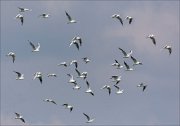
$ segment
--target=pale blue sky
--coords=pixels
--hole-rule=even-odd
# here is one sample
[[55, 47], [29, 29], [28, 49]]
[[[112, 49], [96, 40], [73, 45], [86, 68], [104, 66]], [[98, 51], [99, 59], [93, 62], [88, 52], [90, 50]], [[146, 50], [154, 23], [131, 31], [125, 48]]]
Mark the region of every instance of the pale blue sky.
[[[82, 113], [84, 112], [96, 118], [92, 125], [98, 124], [105, 125], [166, 125], [179, 125], [179, 1], [160, 1], [156, 2], [150, 1], [145, 2], [136, 1], [132, 2], [116, 1], [103, 1], [91, 2], [87, 1], [83, 2], [77, 1], [25, 1], [1, 1], [1, 123], [14, 125], [18, 124], [22, 124], [19, 120], [15, 120], [14, 112], [18, 112], [23, 115], [28, 124], [33, 125], [37, 124], [78, 125], [85, 125], [86, 119]], [[69, 62], [74, 59], [78, 59], [79, 65], [78, 70], [88, 72], [88, 80], [95, 94], [94, 97], [84, 93], [86, 89], [85, 81], [77, 78], [77, 82], [82, 88], [78, 91], [74, 91], [71, 84], [67, 83], [69, 78], [66, 74], [70, 73], [77, 77], [74, 66], [66, 68], [57, 66], [58, 63], [65, 61]], [[133, 56], [142, 61], [143, 66], [136, 66], [132, 72], [126, 72], [125, 69], [118, 70], [111, 66], [116, 58], [122, 65], [125, 60], [128, 64], [132, 65], [131, 59], [123, 59], [123, 54], [117, 49], [120, 47], [127, 51], [133, 50]], [[99, 88], [106, 84], [113, 85], [110, 79], [111, 75], [122, 75], [122, 80], [119, 85], [125, 92], [121, 95], [116, 95], [113, 87], [111, 96], [108, 96], [107, 92]], [[114, 13], [122, 15], [123, 19], [128, 15], [134, 18], [133, 22], [130, 26], [126, 21], [123, 27], [118, 21], [111, 18]], [[22, 27], [19, 20], [12, 19], [19, 13], [17, 7], [23, 7], [32, 9], [32, 11], [24, 13], [24, 24]], [[77, 35], [82, 38], [83, 44], [79, 51], [73, 46], [69, 47], [70, 40]], [[31, 40], [35, 43], [39, 42], [41, 45], [40, 52], [36, 53], [31, 53], [31, 48], [27, 40]], [[43, 84], [41, 85], [38, 80], [32, 80], [33, 73], [40, 71], [43, 73]], [[67, 18], [64, 11], [67, 11], [73, 18], [77, 20], [77, 24], [67, 24]], [[159, 51], [166, 43], [172, 45], [173, 51], [169, 57], [167, 50]], [[5, 56], [9, 51], [13, 51], [17, 54], [15, 63], [13, 64], [10, 58]], [[21, 81], [15, 80], [16, 75], [13, 71], [14, 70], [24, 73], [25, 79]], [[152, 33], [156, 36], [157, 46], [154, 46], [150, 40], [145, 37]], [[135, 86], [144, 81], [148, 86], [144, 93]], [[71, 113], [60, 105], [67, 103], [74, 105], [74, 109]], [[52, 98], [57, 102], [57, 106], [43, 102], [44, 98]], [[52, 15], [49, 19], [41, 19], [37, 16], [42, 13], [48, 13]], [[84, 64], [81, 58], [88, 56], [92, 61], [88, 64]], [[50, 72], [56, 73], [58, 78], [49, 78], [45, 75]]]

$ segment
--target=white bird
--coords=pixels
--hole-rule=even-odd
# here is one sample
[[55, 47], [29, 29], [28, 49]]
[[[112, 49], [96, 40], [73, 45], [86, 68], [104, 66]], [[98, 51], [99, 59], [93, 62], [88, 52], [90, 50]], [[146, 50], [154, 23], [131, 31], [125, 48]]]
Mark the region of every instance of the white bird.
[[115, 59], [115, 63], [110, 64], [113, 66], [116, 66], [118, 70], [119, 69], [123, 68], [124, 67]]
[[132, 59], [134, 63], [133, 66], [136, 65], [141, 65], [143, 64], [139, 61], [136, 60], [138, 59], [135, 59], [132, 55], [131, 58]]
[[136, 86], [138, 87], [142, 87], [143, 88], [143, 92], [146, 88], [148, 86], [143, 84], [145, 83], [140, 83], [140, 84]]
[[169, 56], [172, 52], [172, 47], [170, 45], [166, 45], [162, 48], [165, 49], [167, 49], [169, 52]]
[[14, 52], [10, 52], [5, 56], [9, 56], [12, 57], [13, 62], [14, 64], [15, 58], [16, 57]]
[[41, 72], [37, 72], [33, 74], [35, 75], [34, 76], [33, 80], [35, 80], [37, 77], [39, 79], [41, 84], [42, 84], [42, 73]]
[[119, 89], [121, 88], [116, 85], [114, 85], [117, 90], [116, 94], [122, 94], [124, 90], [123, 89], [121, 90]]
[[76, 83], [72, 83], [74, 84], [73, 89], [75, 90], [79, 90], [81, 87]]
[[156, 44], [155, 35], [151, 34], [146, 37], [149, 38], [150, 38], [155, 46]]
[[36, 44], [38, 45], [36, 47], [32, 42], [28, 40], [33, 50], [31, 51], [34, 52], [39, 52], [40, 50], [40, 43]]
[[21, 25], [23, 25], [24, 21], [24, 16], [21, 14], [17, 14], [15, 18], [15, 19], [19, 19], [21, 21]]
[[14, 72], [18, 75], [17, 76], [16, 80], [23, 80], [24, 78], [24, 74], [19, 73], [21, 72], [13, 71]]
[[82, 41], [81, 37], [77, 36], [75, 36], [72, 40], [72, 41], [76, 41], [79, 42], [79, 45], [82, 46]]
[[78, 63], [77, 60], [72, 60], [70, 63], [70, 65], [74, 64], [76, 68], [78, 67]]
[[19, 7], [18, 6], [19, 12], [32, 11], [32, 9], [25, 8]]
[[113, 13], [112, 18], [115, 18], [119, 20], [123, 27], [123, 21], [119, 14], [114, 14]]
[[88, 121], [85, 123], [91, 123], [96, 119], [94, 118], [90, 118], [87, 114], [83, 113], [84, 115], [84, 117], [85, 115]]
[[50, 102], [56, 105], [58, 104], [53, 100], [51, 99], [45, 99], [42, 101], [49, 102]]
[[73, 23], [77, 23], [76, 20], [72, 19], [70, 15], [65, 11], [65, 13], [68, 19], [68, 24]]
[[61, 106], [65, 106], [66, 109], [70, 109], [70, 113], [73, 109], [73, 106], [66, 103]]
[[129, 21], [129, 25], [130, 23], [131, 25], [133, 18], [129, 16], [128, 15], [125, 19]]
[[69, 46], [70, 48], [73, 43], [79, 51], [79, 45], [78, 41], [74, 40], [72, 40]]
[[113, 82], [116, 82], [116, 86], [121, 80], [121, 76], [114, 75], [113, 77], [112, 75], [110, 79], [113, 79]]
[[16, 116], [15, 119], [20, 119], [24, 124], [25, 122], [25, 121], [23, 117], [23, 116], [16, 112], [15, 113]]
[[60, 62], [62, 63], [58, 64], [58, 66], [62, 66], [60, 65], [67, 67], [68, 66], [66, 62]]
[[130, 68], [128, 64], [124, 61], [124, 64], [126, 68], [126, 71], [132, 71], [133, 69], [134, 68]]
[[50, 14], [42, 13], [44, 14], [39, 15], [39, 17], [45, 18], [49, 18], [50, 16]]
[[90, 87], [89, 83], [90, 82], [86, 81], [87, 87], [88, 87], [86, 91], [84, 92], [86, 93], [90, 93], [93, 97], [94, 95], [94, 94], [91, 88]]
[[111, 93], [111, 87], [109, 85], [105, 85], [100, 89], [107, 89], [110, 96]]
[[129, 58], [131, 56], [132, 52], [132, 51], [131, 49], [129, 53], [126, 53], [123, 49], [119, 48], [119, 50], [121, 50], [124, 56], [123, 58]]
[[86, 63], [90, 62], [90, 59], [86, 57], [82, 58], [85, 63], [88, 64]]
[[54, 73], [51, 73], [47, 74], [47, 77], [56, 77], [58, 76]]
[[70, 80], [68, 82], [70, 83], [77, 84], [76, 81], [75, 79], [74, 81], [73, 75], [69, 74], [67, 74], [70, 78]]
[[81, 78], [86, 79], [88, 74], [89, 73], [85, 72], [80, 73], [78, 69], [75, 69], [75, 70], [77, 73], [78, 74], [78, 78]]

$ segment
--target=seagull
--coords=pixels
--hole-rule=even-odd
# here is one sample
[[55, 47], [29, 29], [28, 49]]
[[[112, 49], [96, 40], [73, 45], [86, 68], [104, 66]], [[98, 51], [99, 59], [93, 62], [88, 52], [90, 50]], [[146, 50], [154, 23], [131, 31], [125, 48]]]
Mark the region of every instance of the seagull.
[[42, 73], [40, 72], [36, 72], [34, 75], [34, 76], [33, 80], [37, 78], [39, 79], [41, 84], [42, 84]]
[[56, 105], [58, 104], [53, 100], [51, 99], [45, 99], [42, 101], [49, 102], [50, 102]]
[[30, 44], [33, 49], [32, 52], [39, 52], [40, 48], [40, 43], [36, 44], [38, 45], [36, 47], [32, 42], [28, 40]]
[[117, 69], [120, 69], [124, 67], [121, 65], [120, 64], [115, 58], [115, 63], [110, 64], [113, 66], [117, 66]]
[[93, 97], [94, 95], [94, 94], [90, 87], [90, 86], [88, 81], [86, 81], [86, 82], [88, 89], [84, 92], [86, 93], [90, 93]]
[[25, 8], [19, 7], [18, 6], [19, 12], [32, 11], [32, 9]]
[[121, 50], [124, 56], [123, 58], [129, 58], [131, 56], [132, 52], [132, 51], [131, 49], [129, 53], [126, 53], [123, 49], [119, 48], [119, 50]]
[[5, 56], [11, 56], [12, 58], [14, 64], [15, 58], [16, 57], [14, 52], [10, 52]]
[[85, 63], [88, 64], [86, 63], [90, 62], [90, 59], [86, 58], [88, 57], [83, 57], [85, 58], [82, 58]]
[[128, 16], [124, 19], [129, 20], [129, 24], [131, 24], [133, 19], [132, 17]]
[[156, 44], [155, 35], [151, 34], [146, 37], [149, 38], [150, 38], [155, 46]]
[[76, 70], [75, 68], [76, 73], [77, 71], [78, 77], [79, 78], [87, 79], [85, 78], [87, 78], [87, 74], [89, 73], [85, 72], [80, 73], [77, 68]]
[[172, 52], [172, 47], [170, 45], [166, 45], [162, 48], [165, 49], [167, 49], [169, 52], [169, 56]]
[[57, 65], [60, 66], [62, 65], [66, 67], [68, 66], [66, 62], [61, 62], [61, 63]]
[[39, 15], [39, 17], [45, 18], [49, 18], [50, 16], [50, 14], [42, 13], [44, 14]]
[[15, 19], [19, 19], [21, 21], [21, 25], [23, 25], [24, 20], [24, 16], [21, 14], [17, 14], [15, 18]]
[[74, 62], [76, 69], [78, 67], [78, 63], [77, 60], [72, 60], [70, 63], [71, 66]]
[[73, 109], [73, 106], [70, 105], [66, 103], [61, 106], [65, 106], [66, 109], [70, 109], [70, 113]]
[[51, 73], [47, 74], [47, 77], [56, 77], [58, 76], [54, 73]]
[[109, 96], [111, 93], [111, 89], [109, 85], [105, 85], [100, 89], [108, 89]]
[[72, 19], [70, 15], [65, 11], [65, 13], [68, 19], [68, 23], [67, 24], [73, 23], [77, 23], [76, 20]]
[[23, 80], [24, 78], [24, 74], [19, 73], [21, 72], [13, 71], [14, 72], [18, 75], [17, 76], [16, 80]]
[[88, 121], [85, 123], [91, 123], [96, 119], [94, 118], [91, 119], [87, 114], [83, 113], [84, 115], [84, 117], [85, 115]]
[[73, 43], [75, 45], [78, 50], [79, 50], [79, 46], [78, 41], [74, 40], [72, 40], [69, 46], [70, 47]]
[[119, 20], [123, 27], [123, 21], [121, 17], [119, 16], [121, 15], [115, 14], [114, 15], [113, 13], [112, 18], [115, 18]]
[[136, 86], [138, 87], [142, 87], [143, 88], [143, 92], [146, 88], [148, 86], [143, 84], [145, 83], [140, 83], [140, 84]]
[[126, 68], [126, 71], [132, 71], [133, 69], [134, 68], [130, 68], [128, 64], [124, 61], [124, 64]]
[[80, 46], [82, 46], [82, 41], [81, 37], [77, 36], [75, 36], [72, 40], [72, 41], [76, 41], [79, 42]]
[[77, 86], [77, 83], [73, 83], [74, 85], [73, 89], [75, 90], [79, 90], [81, 88], [78, 84]]
[[73, 75], [69, 74], [67, 74], [70, 78], [69, 83], [77, 84], [76, 81], [75, 79], [74, 81]]
[[24, 121], [23, 116], [18, 113], [15, 112], [16, 117], [15, 118], [15, 119], [19, 119], [24, 123], [25, 123], [25, 119]]
[[119, 88], [116, 84], [115, 86], [114, 84], [115, 88], [117, 88], [117, 90], [116, 94], [122, 94], [124, 90], [120, 90], [120, 86]]
[[131, 55], [131, 59], [132, 59], [134, 63], [133, 66], [136, 65], [142, 65], [142, 63], [138, 61], [132, 56]]
[[116, 82], [116, 86], [121, 80], [121, 76], [114, 75], [113, 77], [112, 75], [110, 79], [113, 79], [113, 82]]

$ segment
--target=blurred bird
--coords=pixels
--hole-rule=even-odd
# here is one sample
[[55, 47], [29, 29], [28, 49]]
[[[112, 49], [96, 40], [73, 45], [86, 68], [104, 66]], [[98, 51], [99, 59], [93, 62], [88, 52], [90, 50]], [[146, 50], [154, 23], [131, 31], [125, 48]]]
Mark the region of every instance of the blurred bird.
[[41, 84], [42, 84], [42, 73], [41, 72], [37, 72], [33, 74], [35, 75], [34, 76], [33, 80], [35, 80], [37, 77], [39, 79]]
[[16, 117], [14, 118], [16, 119], [20, 119], [24, 124], [25, 122], [25, 121], [23, 117], [23, 116], [18, 113], [15, 112]]
[[9, 56], [12, 57], [13, 62], [14, 64], [15, 58], [16, 56], [14, 52], [10, 52], [5, 56]]
[[78, 67], [78, 63], [77, 60], [72, 60], [70, 63], [70, 65], [74, 64], [76, 68]]
[[36, 47], [32, 42], [28, 40], [28, 41], [30, 44], [33, 50], [31, 51], [34, 52], [39, 52], [40, 50], [40, 43], [36, 44], [38, 45]]
[[172, 52], [172, 47], [170, 45], [166, 45], [162, 48], [168, 50], [169, 52], [169, 56]]
[[149, 38], [150, 38], [155, 46], [156, 44], [155, 35], [151, 34], [146, 37]]
[[13, 71], [14, 72], [18, 75], [17, 76], [16, 80], [23, 80], [24, 78], [24, 74], [19, 73], [21, 72]]
[[121, 15], [115, 14], [114, 15], [113, 13], [112, 18], [115, 18], [119, 20], [123, 27], [123, 21], [121, 17], [119, 16]]
[[49, 18], [50, 16], [50, 14], [42, 13], [44, 14], [40, 14], [39, 17], [44, 18]]
[[109, 85], [105, 85], [100, 89], [107, 89], [110, 96], [111, 93], [111, 89]]
[[133, 69], [134, 68], [130, 68], [128, 64], [124, 61], [124, 64], [126, 68], [126, 71], [132, 71]]
[[128, 15], [125, 19], [129, 21], [129, 25], [130, 23], [131, 25], [133, 18], [129, 16]]
[[75, 70], [77, 73], [78, 74], [78, 78], [81, 78], [86, 79], [88, 74], [89, 73], [85, 72], [80, 73], [78, 69], [75, 69]]
[[90, 93], [93, 97], [94, 95], [94, 94], [91, 88], [90, 89], [90, 85], [88, 81], [86, 81], [87, 87], [88, 87], [86, 91], [84, 92], [86, 93]]
[[56, 105], [58, 104], [53, 100], [51, 99], [45, 99], [42, 101], [49, 102], [50, 102]]
[[116, 82], [116, 86], [121, 80], [121, 76], [114, 75], [113, 77], [112, 75], [110, 79], [113, 79], [113, 82]]
[[58, 76], [54, 73], [51, 73], [47, 74], [47, 77], [56, 77]]
[[19, 12], [32, 11], [32, 9], [25, 8], [19, 7], [18, 6]]
[[65, 11], [66, 17], [67, 15], [68, 20], [67, 24], [76, 23], [77, 23], [76, 20], [72, 19], [70, 15]]
[[70, 105], [66, 103], [61, 106], [65, 106], [66, 109], [70, 109], [70, 113], [73, 109], [73, 106]]
[[19, 19], [21, 21], [21, 25], [23, 25], [24, 21], [24, 16], [21, 14], [17, 14], [15, 18], [15, 19]]
[[123, 49], [119, 48], [119, 50], [121, 50], [124, 56], [123, 58], [129, 58], [131, 56], [132, 52], [132, 51], [131, 49], [129, 53], [126, 53]]
[[113, 66], [116, 66], [118, 70], [119, 69], [123, 68], [124, 67], [115, 59], [115, 63], [110, 64]]
[[121, 88], [116, 85], [114, 85], [117, 90], [116, 94], [122, 94], [124, 90], [123, 89], [121, 90], [119, 89]]
[[132, 59], [134, 63], [133, 66], [136, 65], [142, 65], [142, 63], [138, 61], [132, 56], [131, 55], [131, 59]]
[[88, 121], [85, 123], [91, 123], [96, 119], [94, 118], [90, 118], [87, 114], [83, 113], [84, 115], [84, 117], [85, 115]]
[[148, 86], [143, 84], [145, 83], [140, 83], [140, 84], [136, 86], [138, 87], [142, 87], [143, 88], [143, 92], [147, 87]]
[[88, 64], [86, 63], [90, 62], [90, 59], [86, 58], [88, 57], [83, 57], [85, 58], [82, 58], [85, 63]]
[[66, 62], [60, 62], [62, 63], [58, 64], [58, 66], [62, 66], [60, 65], [67, 67], [68, 66]]

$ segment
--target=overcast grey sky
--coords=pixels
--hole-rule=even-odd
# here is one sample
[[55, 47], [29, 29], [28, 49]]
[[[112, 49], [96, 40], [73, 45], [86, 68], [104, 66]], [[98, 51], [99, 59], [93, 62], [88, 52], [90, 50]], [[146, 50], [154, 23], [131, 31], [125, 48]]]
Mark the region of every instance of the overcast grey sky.
[[[6, 125], [19, 125], [23, 123], [18, 120], [14, 120], [15, 112], [21, 113], [23, 115], [27, 125], [48, 124], [67, 125], [85, 125], [86, 119], [82, 113], [86, 113], [95, 118], [95, 120], [92, 125], [165, 125], [179, 125], [179, 1], [131, 1], [127, 2], [123, 1], [98, 1], [94, 2], [86, 1], [84, 2], [76, 1], [1, 1], [1, 124]], [[142, 62], [143, 66], [135, 66], [133, 71], [128, 72], [124, 69], [118, 70], [111, 66], [116, 58], [122, 65], [125, 60], [131, 67], [133, 63], [131, 59], [124, 59], [122, 54], [118, 48], [120, 47], [126, 51], [133, 50], [133, 56]], [[88, 75], [87, 79], [95, 95], [94, 97], [84, 93], [87, 87], [85, 81], [77, 78], [74, 65], [66, 68], [57, 66], [57, 64], [64, 61], [69, 62], [75, 58], [79, 64], [78, 69], [81, 71], [87, 71]], [[122, 75], [122, 80], [119, 86], [124, 89], [124, 93], [120, 95], [115, 94], [116, 89], [113, 86], [114, 83], [109, 79], [113, 75]], [[130, 26], [125, 20], [123, 26], [116, 20], [110, 17], [115, 13], [120, 14], [123, 19], [128, 15], [135, 18]], [[13, 18], [19, 13], [18, 7], [23, 7], [32, 9], [32, 11], [23, 13], [24, 17], [24, 23], [22, 27], [20, 21]], [[79, 52], [73, 44], [70, 48], [69, 43], [74, 36], [81, 36], [83, 43]], [[81, 87], [79, 91], [72, 89], [72, 85], [68, 83], [69, 77], [65, 74], [72, 73]], [[41, 44], [40, 52], [32, 53], [28, 40]], [[42, 86], [38, 80], [32, 80], [33, 74], [40, 70], [43, 74], [43, 83]], [[67, 18], [64, 11], [67, 11], [73, 18], [77, 20], [77, 24], [67, 24]], [[112, 85], [112, 93], [110, 97], [105, 90], [99, 89], [105, 84]], [[25, 79], [21, 81], [15, 80], [16, 76], [13, 70], [21, 72], [25, 75]], [[74, 110], [71, 113], [60, 105], [64, 103], [68, 103], [74, 106]], [[153, 45], [150, 39], [145, 39], [148, 34], [154, 34], [157, 41], [157, 46]], [[165, 44], [172, 45], [172, 53], [169, 57], [167, 50], [160, 51]], [[11, 51], [16, 52], [16, 59], [13, 65], [11, 58], [4, 56]], [[141, 82], [145, 82], [148, 86], [144, 93], [136, 86]], [[42, 102], [46, 98], [51, 98], [55, 100], [58, 105]], [[42, 19], [37, 16], [43, 13], [48, 13], [52, 16], [47, 19]], [[83, 63], [82, 58], [88, 56], [92, 61], [87, 64]], [[46, 73], [56, 73], [58, 78], [48, 78]]]

